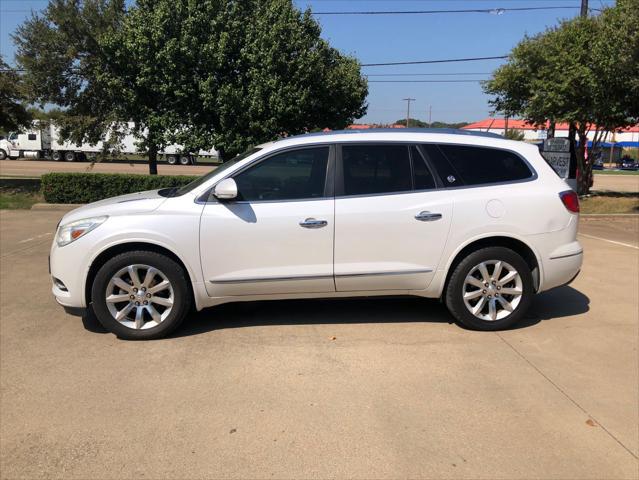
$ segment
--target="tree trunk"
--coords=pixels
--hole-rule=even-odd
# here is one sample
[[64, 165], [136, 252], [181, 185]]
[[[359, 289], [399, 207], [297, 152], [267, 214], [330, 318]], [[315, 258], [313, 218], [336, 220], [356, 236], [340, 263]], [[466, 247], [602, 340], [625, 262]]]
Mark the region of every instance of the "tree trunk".
[[577, 182], [577, 193], [580, 195], [588, 194], [591, 186], [592, 186], [592, 162], [585, 158], [586, 156], [586, 152], [588, 139], [587, 134], [587, 128], [585, 123], [580, 123], [577, 132], [579, 136], [579, 146], [576, 150], [578, 171]]
[[148, 150], [149, 172], [150, 175], [156, 175], [158, 174], [157, 165], [157, 157], [158, 149], [156, 145], [151, 145], [153, 146], [149, 146]]
[[234, 158], [236, 156], [228, 152], [223, 148], [218, 148], [219, 156], [219, 157], [223, 163], [228, 161]]
[[554, 138], [555, 136], [556, 124], [554, 121], [550, 121], [547, 133], [547, 138]]

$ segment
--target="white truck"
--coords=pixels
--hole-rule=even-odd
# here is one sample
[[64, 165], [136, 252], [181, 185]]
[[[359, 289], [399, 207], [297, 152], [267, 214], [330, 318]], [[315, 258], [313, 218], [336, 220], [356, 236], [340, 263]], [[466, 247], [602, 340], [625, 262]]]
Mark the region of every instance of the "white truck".
[[[87, 143], [77, 144], [61, 141], [58, 128], [52, 124], [40, 126], [36, 124], [29, 130], [22, 132], [11, 132], [6, 139], [0, 137], [0, 160], [24, 158], [29, 159], [48, 159], [58, 161], [83, 161], [94, 158], [99, 153], [103, 152], [104, 148], [103, 142], [98, 142], [95, 146]], [[218, 152], [213, 149], [205, 151], [201, 150], [196, 153], [184, 151], [183, 147], [174, 143], [158, 153], [166, 162], [172, 165], [179, 164], [184, 165], [195, 164], [197, 157], [218, 158]], [[121, 138], [117, 154], [142, 154], [137, 145], [138, 140], [130, 133]]]

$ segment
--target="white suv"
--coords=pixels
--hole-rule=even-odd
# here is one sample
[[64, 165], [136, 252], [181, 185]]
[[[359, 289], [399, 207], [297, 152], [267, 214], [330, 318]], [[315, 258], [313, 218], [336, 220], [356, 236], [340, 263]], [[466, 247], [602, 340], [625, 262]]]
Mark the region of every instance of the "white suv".
[[51, 251], [50, 264], [55, 298], [69, 313], [84, 314], [91, 308], [105, 327], [123, 339], [147, 339], [163, 337], [177, 327], [193, 307], [198, 310], [227, 302], [272, 299], [405, 295], [443, 299], [456, 321], [472, 329], [493, 330], [508, 328], [522, 318], [535, 293], [569, 283], [578, 273], [582, 262], [582, 247], [576, 239], [579, 206], [576, 194], [554, 172], [533, 145], [470, 132], [381, 131], [335, 132], [293, 137], [256, 147], [185, 187], [137, 193], [104, 200], [78, 208], [62, 217]]

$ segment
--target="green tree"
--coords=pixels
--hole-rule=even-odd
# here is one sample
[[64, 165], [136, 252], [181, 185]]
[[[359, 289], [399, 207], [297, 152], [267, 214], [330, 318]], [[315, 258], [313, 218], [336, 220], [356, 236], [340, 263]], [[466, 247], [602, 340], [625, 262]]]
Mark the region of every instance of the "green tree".
[[[430, 123], [417, 119], [410, 118], [410, 128], [449, 128], [458, 129], [469, 124], [468, 122], [447, 123], [447, 122], [436, 121], [429, 124]], [[394, 124], [402, 125], [406, 125], [406, 118], [397, 120]]]
[[[422, 121], [418, 119], [410, 118], [409, 124], [410, 128], [427, 128], [428, 126], [427, 122]], [[406, 126], [406, 118], [405, 118], [397, 120], [393, 123], [396, 125], [401, 125]]]
[[524, 141], [525, 135], [523, 131], [513, 129], [509, 129], [504, 131], [504, 138], [512, 140], [520, 141]]
[[[606, 9], [599, 17], [573, 19], [534, 37], [527, 37], [514, 48], [510, 55], [508, 63], [497, 69], [492, 79], [484, 83], [484, 91], [493, 96], [491, 103], [495, 110], [510, 116], [521, 116], [534, 125], [545, 125], [546, 121], [555, 122], [567, 122], [571, 125], [573, 148], [576, 152], [578, 175], [578, 193], [588, 193], [592, 177], [592, 166], [585, 158], [588, 131], [594, 125], [613, 131], [639, 121], [637, 75], [639, 47], [637, 0], [620, 0], [615, 8]], [[578, 148], [573, 147], [577, 136], [579, 140]]]
[[302, 13], [288, 0], [200, 0], [139, 0], [127, 11], [123, 0], [52, 0], [41, 15], [35, 15], [19, 28], [14, 37], [18, 48], [18, 61], [26, 68], [32, 98], [41, 103], [53, 103], [63, 108], [62, 134], [76, 141], [99, 141], [132, 131], [148, 154], [150, 173], [157, 173], [157, 152], [169, 144], [180, 143], [189, 151], [215, 146], [226, 159], [254, 144], [322, 127], [339, 128], [365, 113], [367, 86], [354, 59], [342, 55], [320, 38], [320, 27], [308, 12]]
[[[327, 128], [336, 129], [343, 128], [366, 113], [367, 82], [361, 75], [358, 62], [353, 58], [341, 54], [320, 37], [321, 29], [308, 10], [301, 13], [290, 0], [269, 0], [217, 1], [200, 1], [191, 16], [196, 24], [191, 34], [198, 48], [189, 73], [193, 83], [184, 82], [178, 87], [184, 97], [195, 93], [201, 102], [198, 108], [183, 112], [184, 119], [195, 129], [182, 132], [181, 140], [197, 138], [199, 144], [215, 145], [225, 160], [253, 145], [283, 136]], [[164, 2], [172, 6], [176, 3], [163, 0], [157, 2], [140, 2], [145, 17]]]
[[17, 72], [6, 64], [0, 55], [0, 132], [8, 133], [10, 131], [15, 131], [29, 126], [33, 118], [25, 106], [25, 101], [22, 80]]
[[[119, 27], [125, 15], [125, 0], [51, 0], [42, 13], [34, 13], [14, 32], [13, 39], [16, 46], [16, 60], [25, 71], [23, 78], [26, 95], [30, 102], [42, 108], [46, 103], [58, 106], [54, 116], [62, 137], [66, 140], [95, 143], [105, 139], [110, 127], [119, 119], [118, 107], [123, 102], [104, 84], [103, 73], [109, 60], [105, 57], [102, 44], [104, 38]], [[38, 113], [38, 117], [47, 117], [51, 119], [49, 115]]]

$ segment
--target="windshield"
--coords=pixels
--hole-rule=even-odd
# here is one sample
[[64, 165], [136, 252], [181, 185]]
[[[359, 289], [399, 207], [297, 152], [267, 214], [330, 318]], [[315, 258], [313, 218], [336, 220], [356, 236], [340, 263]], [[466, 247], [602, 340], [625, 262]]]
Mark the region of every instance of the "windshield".
[[165, 189], [158, 192], [161, 195], [169, 197], [174, 197], [183, 195], [191, 191], [204, 183], [214, 176], [222, 172], [248, 157], [262, 149], [260, 148], [254, 147], [215, 168], [208, 173], [188, 184], [179, 188], [175, 187], [170, 189]]

